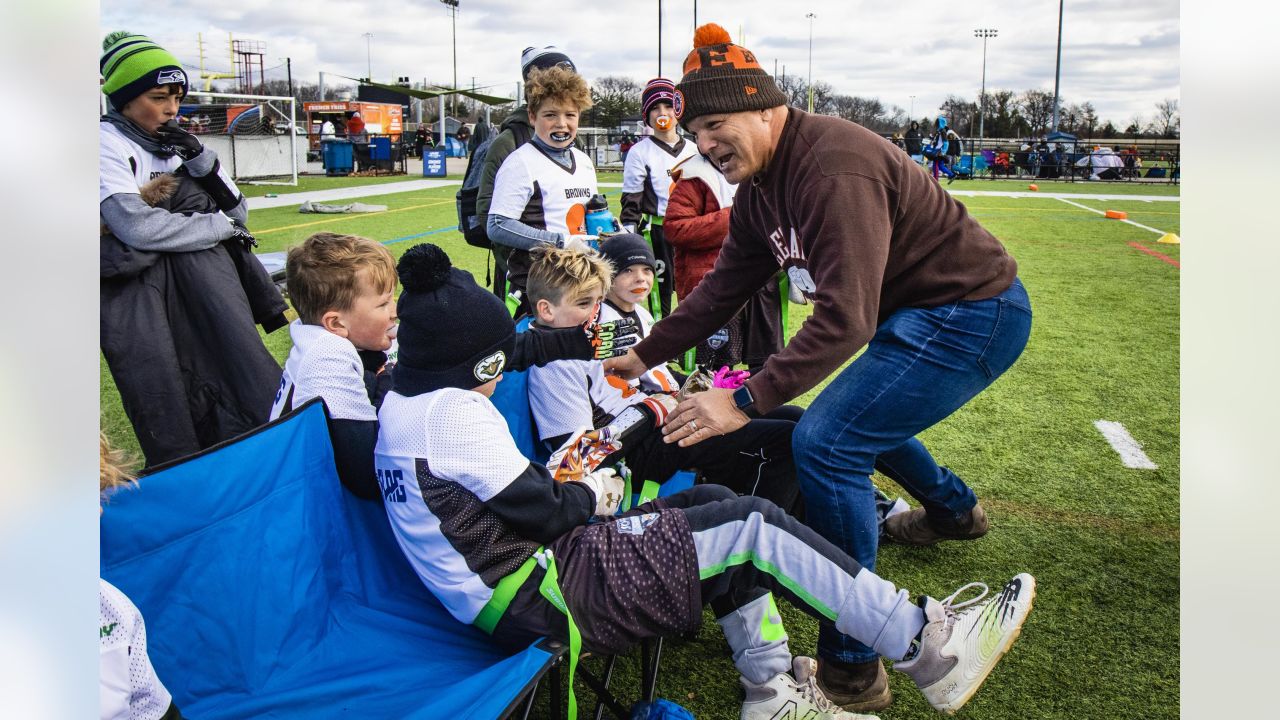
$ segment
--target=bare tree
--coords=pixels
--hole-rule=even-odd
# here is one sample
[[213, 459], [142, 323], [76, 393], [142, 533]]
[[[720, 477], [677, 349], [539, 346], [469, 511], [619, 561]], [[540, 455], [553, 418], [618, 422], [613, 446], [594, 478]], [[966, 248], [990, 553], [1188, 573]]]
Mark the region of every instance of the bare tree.
[[947, 118], [952, 128], [966, 137], [977, 135], [976, 123], [978, 108], [976, 103], [967, 101], [957, 96], [949, 95], [938, 110], [942, 116]]
[[803, 78], [796, 75], [785, 75], [775, 78], [779, 88], [787, 100], [789, 106], [803, 107], [807, 107], [807, 86]]
[[1020, 97], [1018, 103], [1023, 117], [1030, 127], [1031, 135], [1038, 135], [1047, 132], [1053, 115], [1053, 95], [1047, 91], [1039, 90], [1027, 90]]
[[1152, 123], [1152, 129], [1155, 134], [1165, 138], [1171, 138], [1178, 137], [1180, 129], [1180, 122], [1179, 103], [1177, 99], [1167, 98], [1160, 102], [1156, 103], [1156, 116]]
[[596, 80], [591, 87], [593, 106], [588, 112], [591, 126], [610, 128], [619, 126], [624, 117], [639, 115], [642, 89], [638, 83], [630, 78], [618, 76], [606, 76]]

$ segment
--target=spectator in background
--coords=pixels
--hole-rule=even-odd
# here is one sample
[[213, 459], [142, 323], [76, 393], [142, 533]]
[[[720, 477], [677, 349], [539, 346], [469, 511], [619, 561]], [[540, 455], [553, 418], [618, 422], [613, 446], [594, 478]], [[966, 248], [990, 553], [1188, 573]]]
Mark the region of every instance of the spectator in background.
[[368, 134], [366, 131], [365, 124], [358, 111], [352, 114], [347, 124], [347, 138], [353, 142], [368, 142]]
[[467, 143], [467, 157], [469, 158], [473, 156], [476, 149], [487, 140], [492, 131], [491, 127], [487, 124], [483, 122], [476, 122], [475, 129]]
[[933, 178], [937, 180], [940, 172], [949, 178], [949, 182], [954, 180], [955, 174], [950, 167], [950, 149], [948, 140], [949, 132], [946, 118], [938, 117], [935, 122], [935, 131], [929, 143], [929, 149], [924, 155], [933, 162], [932, 171]]
[[432, 145], [431, 138], [424, 124], [419, 124], [415, 131], [414, 142], [418, 158], [422, 158], [424, 148]]
[[910, 124], [909, 128], [906, 132], [904, 139], [906, 152], [917, 162], [923, 162], [922, 147], [922, 135], [918, 122], [913, 120]]
[[946, 133], [947, 147], [946, 152], [948, 167], [953, 170], [949, 174], [948, 184], [953, 183], [957, 174], [953, 169], [959, 166], [963, 153], [963, 145], [961, 137], [954, 129], [954, 127], [946, 127]]

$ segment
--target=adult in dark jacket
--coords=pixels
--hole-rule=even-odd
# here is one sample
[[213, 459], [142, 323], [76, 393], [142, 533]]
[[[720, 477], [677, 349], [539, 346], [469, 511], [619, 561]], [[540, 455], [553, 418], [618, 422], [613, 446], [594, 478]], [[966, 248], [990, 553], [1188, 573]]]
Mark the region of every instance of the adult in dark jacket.
[[[1012, 365], [1027, 343], [1032, 318], [1027, 294], [1016, 277], [1017, 264], [1001, 245], [922, 169], [879, 136], [851, 122], [786, 107], [786, 98], [750, 52], [733, 44], [727, 32], [703, 26], [678, 88], [679, 119], [730, 182], [740, 183], [730, 220], [730, 232], [713, 269], [679, 307], [624, 357], [606, 361], [606, 369], [629, 379], [665, 358], [675, 357], [723, 325], [781, 266], [814, 304], [813, 313], [789, 343], [739, 390], [711, 389], [682, 402], [665, 422], [666, 440], [688, 445], [729, 432], [835, 375], [806, 411], [794, 434], [793, 449], [810, 525], [868, 569], [875, 565], [878, 533], [871, 473], [877, 469], [900, 484], [924, 506], [886, 520], [886, 535], [914, 545], [980, 537], [987, 531], [987, 519], [972, 490], [953, 472], [939, 465], [915, 436], [955, 412]], [[831, 699], [850, 710], [865, 712], [888, 706], [892, 699], [884, 669], [875, 652], [824, 623], [820, 628], [818, 684]], [[839, 370], [863, 346], [866, 352]]]
[[[101, 239], [100, 345], [149, 466], [188, 455], [265, 423], [281, 371], [253, 326], [257, 321], [268, 331], [284, 326], [285, 303], [245, 244], [254, 241], [243, 225], [248, 215], [245, 200], [221, 168], [215, 153], [173, 122], [186, 89], [186, 75], [176, 59], [144, 36], [117, 31], [106, 38], [100, 67], [111, 108], [100, 124], [100, 216], [111, 237]], [[167, 173], [182, 176], [170, 197], [152, 206], [142, 198], [141, 186]]]
[[[533, 126], [529, 121], [527, 103], [523, 103], [511, 112], [500, 126], [499, 132], [486, 152], [476, 203], [477, 217], [486, 225], [491, 204], [495, 178], [503, 162], [513, 151], [533, 137], [534, 133]], [[522, 78], [526, 80], [532, 70], [561, 66], [576, 71], [576, 67], [567, 55], [554, 46], [548, 46], [541, 48], [527, 47], [521, 55]], [[494, 276], [494, 291], [497, 296], [505, 298], [507, 291], [507, 258], [510, 252], [510, 248], [494, 243], [492, 249], [496, 270]]]
[[921, 156], [922, 146], [922, 135], [918, 121], [913, 120], [910, 125], [905, 135], [904, 141], [906, 152], [914, 158]]

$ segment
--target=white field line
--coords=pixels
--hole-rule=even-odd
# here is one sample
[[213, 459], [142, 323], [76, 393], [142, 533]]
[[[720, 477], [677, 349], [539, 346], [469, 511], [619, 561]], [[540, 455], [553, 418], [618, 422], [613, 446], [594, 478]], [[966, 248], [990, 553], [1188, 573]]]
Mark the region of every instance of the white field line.
[[[1105, 216], [1105, 212], [1074, 202], [1058, 196], [1059, 200], [1070, 205], [1101, 215]], [[1138, 227], [1163, 236], [1165, 232], [1124, 218], [1123, 222]]]
[[1122, 424], [1116, 421], [1096, 420], [1094, 425], [1120, 457], [1125, 467], [1136, 469], [1157, 469], [1158, 467], [1143, 451], [1141, 445], [1133, 438]]

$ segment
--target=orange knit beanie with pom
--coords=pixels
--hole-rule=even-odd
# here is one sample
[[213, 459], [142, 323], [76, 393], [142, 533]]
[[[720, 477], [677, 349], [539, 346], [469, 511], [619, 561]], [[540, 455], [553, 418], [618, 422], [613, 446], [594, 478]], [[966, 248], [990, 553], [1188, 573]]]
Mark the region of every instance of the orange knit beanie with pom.
[[718, 24], [711, 23], [698, 27], [694, 36], [694, 49], [686, 58], [683, 69], [684, 75], [677, 87], [673, 107], [677, 118], [687, 129], [689, 121], [701, 115], [747, 111], [787, 105], [787, 99], [777, 86], [773, 78], [763, 70], [752, 52], [733, 43], [728, 32]]

